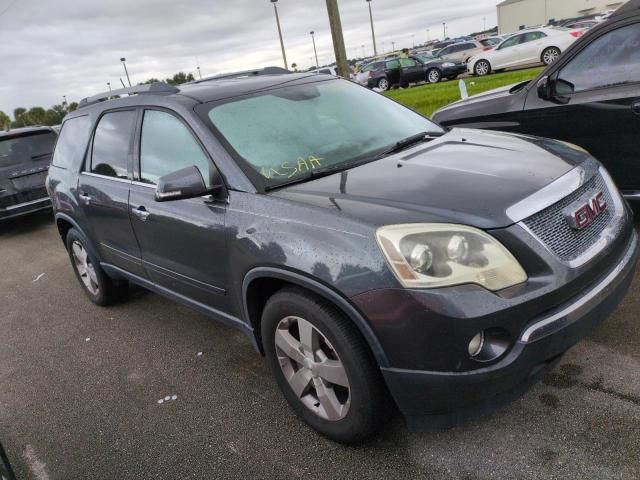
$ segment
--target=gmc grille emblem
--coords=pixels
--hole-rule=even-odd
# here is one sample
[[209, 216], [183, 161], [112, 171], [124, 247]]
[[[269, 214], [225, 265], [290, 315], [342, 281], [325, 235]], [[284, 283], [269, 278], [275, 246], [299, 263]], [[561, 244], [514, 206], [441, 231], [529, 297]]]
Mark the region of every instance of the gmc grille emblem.
[[570, 206], [563, 212], [566, 220], [573, 229], [582, 230], [592, 223], [599, 215], [607, 209], [607, 204], [604, 197], [604, 194], [601, 190], [600, 192], [583, 197], [575, 203]]

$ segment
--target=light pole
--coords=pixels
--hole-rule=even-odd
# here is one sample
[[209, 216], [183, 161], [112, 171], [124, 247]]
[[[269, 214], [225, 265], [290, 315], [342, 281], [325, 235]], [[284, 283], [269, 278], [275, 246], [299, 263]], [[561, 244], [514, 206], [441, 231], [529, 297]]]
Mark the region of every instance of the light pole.
[[315, 39], [315, 35], [314, 37], [315, 32], [311, 30], [310, 34], [312, 38], [313, 45], [316, 63], [316, 67], [319, 68], [319, 64], [316, 46]]
[[198, 64], [197, 68], [198, 74], [200, 79], [202, 79], [202, 76], [200, 67]]
[[375, 33], [372, 13], [371, 0], [366, 0], [368, 5], [370, 19], [372, 36], [374, 51], [374, 56], [378, 56], [376, 41], [375, 37]]
[[363, 44], [361, 45], [362, 49], [362, 54], [363, 52], [362, 58], [365, 58], [366, 56], [365, 45]]
[[486, 17], [483, 17], [483, 22], [484, 30], [482, 31], [486, 31]]
[[66, 108], [68, 106], [67, 99], [66, 95], [61, 96], [63, 97], [63, 106]]
[[427, 37], [427, 42], [431, 41], [430, 40], [430, 29], [428, 28], [426, 29]]
[[124, 67], [125, 72], [128, 82], [130, 88], [132, 86], [127, 68], [126, 63], [126, 58], [124, 57], [123, 56], [120, 60], [122, 63]]
[[285, 50], [282, 34], [279, 18], [277, 7], [277, 1], [279, 0], [270, 0], [274, 7], [275, 16], [276, 18], [277, 26], [282, 53], [284, 65], [285, 69], [288, 69], [288, 67]]
[[109, 89], [109, 93], [110, 92], [112, 91], [111, 84], [110, 82], [107, 82], [107, 85]]
[[392, 53], [395, 52], [395, 41], [390, 42], [392, 43]]
[[413, 48], [415, 48], [415, 34], [412, 34], [412, 38]]
[[446, 31], [446, 22], [444, 22], [442, 23], [443, 27], [443, 40], [446, 40], [447, 36]]
[[382, 41], [382, 53], [385, 53], [385, 41]]

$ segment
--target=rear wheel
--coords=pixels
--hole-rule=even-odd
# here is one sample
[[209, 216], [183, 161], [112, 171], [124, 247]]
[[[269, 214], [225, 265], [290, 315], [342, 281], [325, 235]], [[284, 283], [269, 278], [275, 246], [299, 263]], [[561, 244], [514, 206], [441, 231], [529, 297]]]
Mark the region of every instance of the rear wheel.
[[66, 238], [66, 244], [73, 268], [77, 278], [85, 293], [91, 301], [101, 306], [106, 306], [116, 302], [122, 298], [126, 292], [127, 288], [126, 282], [117, 283], [108, 276], [101, 267], [98, 261], [90, 252], [87, 248], [87, 241], [85, 237], [73, 228], [68, 231]]
[[323, 435], [342, 443], [357, 442], [374, 434], [386, 420], [388, 401], [379, 370], [363, 338], [353, 324], [331, 304], [304, 291], [296, 288], [289, 288], [276, 293], [268, 302], [263, 313], [261, 331], [266, 357], [282, 393], [298, 416]]
[[388, 90], [390, 86], [389, 82], [387, 78], [381, 78], [378, 82], [378, 88], [383, 91], [387, 91]]
[[442, 73], [437, 68], [433, 68], [429, 70], [428, 69], [426, 76], [427, 82], [433, 84], [440, 82], [442, 78]]
[[561, 53], [559, 48], [555, 47], [549, 47], [543, 51], [541, 58], [542, 62], [546, 65], [550, 65], [556, 61], [559, 57]]
[[486, 60], [480, 60], [475, 63], [474, 68], [474, 73], [479, 76], [485, 76], [491, 73], [491, 67], [490, 63]]

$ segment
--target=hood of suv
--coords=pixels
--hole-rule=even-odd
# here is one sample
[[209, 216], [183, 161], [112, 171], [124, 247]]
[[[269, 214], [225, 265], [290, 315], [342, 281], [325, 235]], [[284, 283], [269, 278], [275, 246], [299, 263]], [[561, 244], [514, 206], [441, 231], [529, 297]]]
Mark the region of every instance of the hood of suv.
[[464, 224], [486, 229], [506, 227], [514, 222], [505, 214], [508, 208], [532, 195], [568, 172], [587, 159], [587, 155], [557, 141], [495, 132], [464, 129], [455, 129], [440, 138], [386, 158], [333, 175], [284, 188], [271, 194], [290, 200], [331, 209], [376, 226], [388, 224], [430, 222], [443, 222]]

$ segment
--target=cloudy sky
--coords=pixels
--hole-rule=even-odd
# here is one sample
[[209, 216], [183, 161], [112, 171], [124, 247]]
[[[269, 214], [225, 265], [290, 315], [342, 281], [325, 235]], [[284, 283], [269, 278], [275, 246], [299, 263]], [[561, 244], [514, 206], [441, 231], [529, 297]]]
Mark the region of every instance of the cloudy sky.
[[[282, 64], [272, 4], [264, 0], [0, 0], [0, 62], [2, 74], [0, 82], [0, 109], [11, 115], [15, 107], [48, 106], [61, 102], [64, 94], [70, 102], [106, 90], [108, 81], [116, 88], [124, 74], [119, 58], [126, 57], [133, 84], [152, 77], [165, 78], [178, 71], [195, 72], [198, 63], [204, 76], [240, 69]], [[431, 38], [442, 37], [442, 22], [447, 21], [449, 35], [453, 37], [482, 29], [485, 21], [488, 28], [496, 24], [496, 0], [373, 0], [374, 18], [379, 49], [390, 50], [393, 42], [397, 48], [425, 42], [428, 30]], [[305, 68], [312, 64], [313, 48], [309, 32], [314, 29], [321, 64], [334, 60], [325, 0], [279, 0], [278, 5], [288, 61]], [[363, 49], [368, 56], [373, 52], [366, 0], [339, 0], [346, 45], [349, 57], [362, 56]]]

